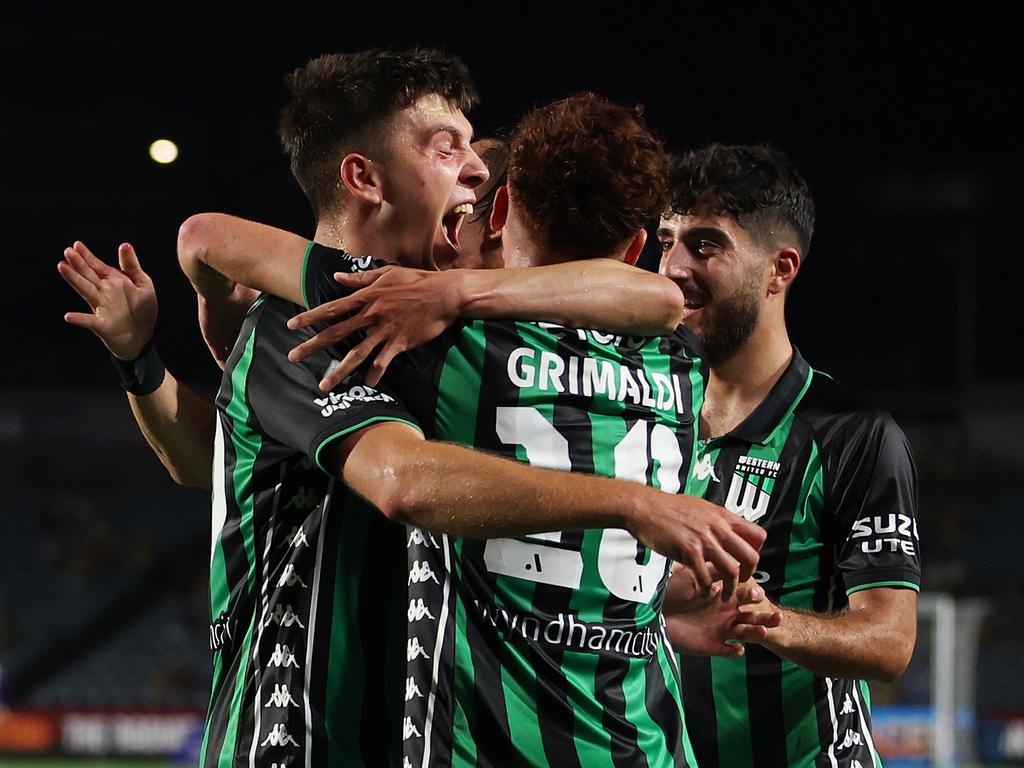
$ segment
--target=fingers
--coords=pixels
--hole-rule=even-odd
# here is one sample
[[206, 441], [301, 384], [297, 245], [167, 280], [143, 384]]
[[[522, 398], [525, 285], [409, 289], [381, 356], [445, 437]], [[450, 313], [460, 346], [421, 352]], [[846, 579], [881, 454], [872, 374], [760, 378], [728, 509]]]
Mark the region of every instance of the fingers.
[[712, 577], [704, 560], [704, 556], [696, 547], [687, 560], [687, 564], [692, 572], [695, 583], [701, 596], [707, 596], [710, 592], [713, 586]]
[[342, 381], [359, 367], [384, 339], [380, 334], [374, 334], [350, 350], [341, 361], [340, 365], [326, 375], [319, 385], [321, 390], [328, 391]]
[[730, 630], [731, 637], [742, 642], [761, 643], [767, 640], [768, 628], [762, 625], [750, 624], [736, 624]]
[[737, 603], [741, 605], [752, 603], [757, 603], [765, 597], [764, 590], [755, 582], [751, 581], [747, 581], [740, 584], [737, 589], [736, 594]]
[[90, 267], [98, 276], [103, 277], [107, 276], [111, 272], [111, 267], [94, 255], [92, 251], [81, 241], [75, 241], [72, 248]]
[[327, 328], [311, 338], [292, 349], [288, 355], [288, 359], [293, 362], [299, 362], [349, 337], [370, 324], [369, 320], [358, 315]]
[[350, 314], [359, 309], [366, 301], [354, 293], [353, 295], [326, 302], [314, 308], [295, 316], [288, 321], [287, 326], [291, 331], [319, 323], [330, 323]]
[[98, 330], [100, 324], [100, 320], [96, 315], [89, 313], [83, 313], [69, 312], [64, 315], [64, 320], [69, 324], [85, 328], [94, 332]]
[[[715, 533], [722, 547], [738, 565], [737, 577], [739, 582], [746, 581], [751, 578], [759, 560], [759, 551], [760, 543], [763, 543], [763, 536], [755, 537], [760, 540], [756, 548], [750, 543], [749, 539], [742, 537], [736, 527], [726, 527], [725, 529], [715, 528]], [[759, 529], [763, 534], [763, 529]]]
[[387, 368], [396, 356], [405, 350], [399, 343], [393, 342], [389, 342], [383, 347], [369, 367], [366, 378], [366, 383], [371, 386], [377, 386], [381, 380]]
[[744, 645], [740, 642], [726, 642], [721, 645], [719, 650], [715, 655], [728, 658], [738, 658], [744, 655], [745, 651]]
[[99, 303], [99, 290], [95, 285], [80, 274], [73, 265], [66, 262], [58, 262], [58, 270], [62, 278], [94, 309]]
[[730, 600], [740, 581], [739, 575], [740, 569], [739, 563], [722, 548], [714, 545], [705, 546], [705, 554], [719, 574], [722, 587], [722, 600]]
[[148, 277], [142, 269], [134, 248], [130, 243], [125, 243], [119, 246], [118, 253], [118, 259], [120, 268], [132, 281], [137, 286], [148, 283]]
[[359, 288], [364, 287], [373, 283], [382, 276], [392, 270], [391, 266], [360, 272], [349, 273], [335, 272], [334, 277], [335, 281], [343, 285], [354, 288]]
[[769, 610], [765, 611], [738, 611], [735, 626], [743, 625], [758, 626], [766, 628], [775, 628], [781, 625], [782, 618], [782, 613], [778, 610]]

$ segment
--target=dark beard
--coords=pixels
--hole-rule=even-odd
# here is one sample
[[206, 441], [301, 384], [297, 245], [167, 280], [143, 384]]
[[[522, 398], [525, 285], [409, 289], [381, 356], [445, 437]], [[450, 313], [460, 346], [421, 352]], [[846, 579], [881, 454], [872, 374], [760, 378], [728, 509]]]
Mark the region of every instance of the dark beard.
[[730, 358], [739, 350], [751, 335], [758, 322], [760, 310], [759, 290], [760, 286], [760, 276], [756, 276], [753, 280], [744, 285], [731, 296], [725, 299], [718, 300], [704, 309], [703, 327], [698, 337], [703, 346], [708, 364], [713, 366]]

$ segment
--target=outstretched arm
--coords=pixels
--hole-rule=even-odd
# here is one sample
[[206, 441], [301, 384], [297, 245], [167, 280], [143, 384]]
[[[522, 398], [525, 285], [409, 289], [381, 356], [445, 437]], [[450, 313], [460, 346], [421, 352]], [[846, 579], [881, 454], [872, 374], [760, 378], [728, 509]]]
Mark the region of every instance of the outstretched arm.
[[319, 305], [294, 318], [289, 327], [299, 328], [321, 323], [335, 323], [295, 349], [289, 357], [297, 361], [328, 347], [360, 330], [366, 337], [321, 384], [326, 389], [347, 377], [377, 350], [367, 376], [368, 383], [376, 384], [395, 355], [434, 339], [459, 318], [540, 320], [575, 328], [594, 328], [641, 337], [671, 332], [679, 325], [683, 310], [683, 295], [672, 281], [607, 257], [537, 267], [494, 270], [454, 270], [435, 272], [392, 266], [366, 272], [338, 273], [334, 279], [355, 293]]
[[347, 484], [393, 519], [430, 530], [477, 538], [511, 537], [546, 531], [594, 528], [624, 528], [644, 544], [670, 558], [691, 565], [701, 589], [711, 589], [710, 562], [724, 578], [726, 595], [753, 572], [765, 531], [698, 497], [666, 493], [645, 485], [581, 474], [540, 469], [507, 459], [445, 443], [424, 440], [416, 429], [393, 422], [369, 426], [328, 446], [324, 466], [333, 466]]
[[[89, 304], [89, 313], [70, 312], [64, 315], [68, 323], [91, 330], [115, 357], [123, 361], [134, 361], [144, 356], [151, 343], [157, 315], [157, 300], [152, 281], [142, 268], [131, 244], [121, 244], [118, 254], [120, 269], [108, 265], [98, 258], [80, 241], [64, 251], [65, 261], [59, 262], [58, 269], [64, 280]], [[167, 372], [156, 389], [144, 394], [127, 393], [130, 407], [146, 440], [174, 480], [179, 484], [209, 489], [212, 482], [211, 475], [215, 413], [214, 406]]]

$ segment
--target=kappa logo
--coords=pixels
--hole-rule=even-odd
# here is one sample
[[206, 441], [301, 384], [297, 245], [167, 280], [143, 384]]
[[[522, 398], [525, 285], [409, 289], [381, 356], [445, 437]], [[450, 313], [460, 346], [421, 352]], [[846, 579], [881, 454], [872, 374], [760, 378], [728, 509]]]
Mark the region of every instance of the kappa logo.
[[423, 698], [423, 695], [413, 677], [408, 677], [406, 683], [405, 701], [408, 702], [415, 698]]
[[858, 733], [851, 730], [847, 730], [843, 741], [838, 745], [840, 749], [846, 749], [855, 745], [859, 746], [862, 742], [862, 736]]
[[419, 598], [414, 600], [410, 600], [407, 613], [407, 617], [408, 623], [413, 623], [428, 618], [432, 620], [436, 620], [425, 604], [423, 598]]
[[439, 585], [439, 581], [431, 568], [429, 563], [425, 561], [414, 561], [410, 569], [409, 574], [408, 585], [411, 585], [425, 582], [429, 580], [433, 580], [435, 584]]
[[422, 735], [413, 723], [411, 717], [405, 716], [403, 723], [403, 741], [407, 741], [414, 736], [418, 738], [422, 738]]
[[422, 545], [430, 548], [437, 549], [441, 548], [437, 541], [432, 534], [425, 532], [418, 528], [413, 528], [410, 532], [409, 538], [407, 543], [407, 547], [418, 546]]
[[290, 604], [282, 608], [281, 604], [276, 604], [273, 612], [268, 617], [264, 625], [265, 627], [273, 623], [285, 628], [297, 625], [304, 630], [306, 628], [294, 611]]
[[284, 509], [310, 510], [316, 507], [320, 500], [314, 487], [310, 486], [303, 486], [298, 489], [285, 506]]
[[840, 715], [848, 715], [854, 713], [854, 705], [852, 700], [849, 694], [846, 694], [843, 706], [841, 710]]
[[275, 645], [275, 649], [267, 665], [268, 669], [270, 666], [281, 667], [289, 667], [300, 668], [294, 655], [287, 644], [283, 645], [279, 643]]
[[286, 538], [282, 539], [275, 547], [276, 549], [289, 548], [287, 547], [298, 548], [304, 546], [308, 548], [310, 546], [306, 537], [304, 529], [300, 526], [296, 526], [291, 531]]
[[411, 662], [419, 658], [423, 658], [429, 661], [430, 657], [420, 643], [419, 638], [414, 637], [407, 640], [407, 662]]
[[390, 403], [395, 402], [392, 397], [371, 387], [363, 385], [355, 385], [345, 392], [328, 392], [324, 398], [314, 398], [313, 403], [321, 409], [321, 415], [326, 418], [338, 411], [347, 409], [357, 402], [379, 402]]
[[699, 462], [694, 465], [692, 476], [701, 481], [705, 481], [710, 477], [716, 483], [720, 483], [720, 479], [716, 475], [710, 454], [704, 454]]
[[767, 510], [771, 494], [781, 466], [778, 462], [744, 455], [740, 457], [734, 470], [725, 506], [728, 510], [750, 522], [754, 522], [763, 517]]
[[284, 568], [280, 579], [277, 586], [279, 588], [299, 586], [302, 588], [308, 588], [299, 575], [295, 573], [295, 566], [291, 563], [287, 563]]
[[273, 707], [284, 708], [288, 706], [299, 707], [298, 703], [294, 700], [290, 693], [288, 686], [285, 684], [278, 684], [274, 686], [274, 691], [270, 696], [265, 708]]
[[287, 731], [284, 723], [277, 723], [260, 746], [290, 746], [299, 747], [300, 745], [295, 740]]

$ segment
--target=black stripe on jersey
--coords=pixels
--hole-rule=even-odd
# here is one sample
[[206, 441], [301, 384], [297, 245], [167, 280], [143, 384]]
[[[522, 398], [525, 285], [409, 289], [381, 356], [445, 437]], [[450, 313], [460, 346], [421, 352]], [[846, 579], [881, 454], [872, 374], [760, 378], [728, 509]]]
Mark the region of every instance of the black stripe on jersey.
[[[362, 694], [360, 746], [368, 765], [388, 765], [391, 745], [402, 740], [396, 729], [401, 722], [400, 711], [394, 711], [394, 702], [387, 686], [380, 684], [379, 679], [391, 671], [389, 661], [390, 638], [382, 638], [381, 634], [388, 627], [390, 615], [388, 609], [395, 600], [404, 602], [405, 593], [395, 595], [395, 558], [384, 554], [389, 550], [398, 555], [404, 548], [403, 533], [397, 526], [371, 509], [366, 509], [370, 516], [367, 534], [368, 547], [359, 582], [359, 630], [364, 669], [368, 672]], [[404, 677], [401, 682], [394, 680], [387, 681], [404, 687]]]
[[[765, 768], [787, 764], [786, 728], [782, 684], [782, 661], [778, 656], [758, 645], [749, 644], [745, 658], [747, 674], [747, 693], [752, 756], [754, 765]], [[787, 471], [785, 485], [772, 494], [769, 510], [759, 523], [769, 530], [774, 541], [785, 542], [784, 546], [763, 549], [757, 569], [771, 575], [769, 581], [763, 585], [770, 600], [778, 602], [784, 583], [794, 516], [803, 482], [803, 472]], [[795, 420], [777, 461], [785, 468], [802, 468], [806, 466], [812, 447], [809, 432]], [[727, 478], [722, 474], [723, 485], [731, 481], [732, 464]]]
[[[665, 682], [661, 672], [661, 666], [655, 657], [654, 662], [647, 665], [645, 669], [645, 704], [647, 712], [663, 733], [671, 751], [675, 766], [685, 766], [685, 751], [683, 745], [683, 722], [680, 717], [673, 698], [665, 688]], [[681, 690], [676, 666], [670, 657], [669, 662], [672, 676], [676, 683], [677, 690]], [[665, 653], [671, 656], [673, 652], [670, 645], [665, 645]], [[662, 643], [664, 637], [663, 633], [659, 633], [662, 637]]]
[[[748, 676], [746, 688], [750, 731], [752, 763], [757, 768], [772, 768], [787, 765], [787, 749], [782, 687], [782, 661], [778, 656], [759, 645], [751, 643], [746, 645], [745, 664]], [[757, 668], [756, 680], [750, 680], [751, 668]]]
[[[488, 761], [485, 755], [507, 756], [515, 753], [508, 725], [508, 717], [501, 674], [501, 670], [505, 663], [503, 643], [497, 653], [493, 652], [496, 641], [492, 633], [482, 626], [478, 611], [471, 601], [466, 601], [465, 609], [467, 617], [466, 640], [469, 646], [474, 672], [474, 682], [471, 707], [466, 708], [467, 727], [477, 750], [477, 765], [481, 768], [500, 768], [501, 764]], [[487, 586], [469, 585], [463, 596], [471, 594], [494, 594], [496, 577], [488, 573], [480, 577], [487, 582]], [[475, 560], [482, 562], [485, 542], [464, 540], [462, 551]], [[476, 577], [464, 570], [461, 577], [468, 582]], [[446, 747], [450, 750], [452, 745], [450, 740]]]
[[683, 656], [681, 660], [683, 703], [687, 729], [698, 765], [702, 768], [719, 768], [720, 763], [717, 734], [718, 730], [717, 717], [713, 692], [713, 683], [710, 657]]

